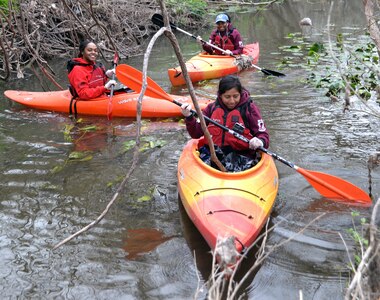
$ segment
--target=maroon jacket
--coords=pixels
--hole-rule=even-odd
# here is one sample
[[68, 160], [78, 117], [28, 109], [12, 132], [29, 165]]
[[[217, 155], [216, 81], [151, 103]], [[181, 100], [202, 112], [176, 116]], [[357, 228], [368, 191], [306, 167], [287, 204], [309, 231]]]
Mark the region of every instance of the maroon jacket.
[[[251, 101], [250, 106], [246, 111], [246, 120], [247, 124], [243, 124], [250, 129], [252, 135], [262, 140], [265, 148], [269, 148], [269, 135], [266, 128], [263, 120], [260, 113], [259, 109], [253, 101]], [[203, 132], [200, 123], [192, 116], [185, 118], [186, 127], [189, 133], [192, 138], [199, 138], [203, 136]], [[250, 98], [249, 92], [247, 90], [243, 90], [240, 101], [237, 107], [241, 106], [248, 102]], [[203, 110], [203, 114], [208, 117], [211, 117], [214, 104], [215, 103], [211, 103]], [[222, 102], [219, 95], [217, 100], [220, 106], [226, 111], [228, 111], [228, 109]], [[206, 120], [206, 124], [208, 123]]]
[[[211, 44], [215, 44], [215, 42], [216, 36], [221, 35], [219, 36], [224, 36], [228, 34], [229, 38], [233, 44], [235, 49], [231, 52], [235, 55], [239, 55], [243, 53], [243, 48], [244, 46], [239, 31], [235, 28], [233, 27], [231, 23], [228, 23], [228, 26], [226, 31], [220, 32], [216, 29], [212, 32], [209, 39], [209, 43]], [[207, 44], [203, 44], [202, 46], [205, 51], [210, 54], [213, 54], [215, 49]]]

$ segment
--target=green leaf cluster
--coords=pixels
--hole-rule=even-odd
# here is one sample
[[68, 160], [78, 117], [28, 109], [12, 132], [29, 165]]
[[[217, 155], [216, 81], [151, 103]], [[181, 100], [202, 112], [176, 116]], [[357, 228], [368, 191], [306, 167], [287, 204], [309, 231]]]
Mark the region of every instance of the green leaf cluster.
[[[0, 0], [0, 8], [4, 11], [5, 15], [8, 15], [8, 4], [9, 0]], [[11, 1], [12, 5], [12, 8], [18, 10], [19, 6], [19, 2], [15, 0], [13, 0]]]
[[305, 40], [300, 33], [291, 33], [286, 37], [291, 40], [293, 44], [279, 48], [287, 54], [283, 59], [281, 63], [282, 67], [297, 68], [303, 68], [309, 72], [306, 82], [318, 88], [326, 89], [326, 96], [339, 96], [345, 93], [347, 81], [351, 89], [350, 95], [357, 94], [364, 99], [370, 99], [372, 91], [376, 91], [380, 83], [379, 75], [376, 71], [379, 66], [379, 54], [376, 47], [367, 35], [356, 38], [344, 39], [344, 34], [338, 34], [335, 41], [331, 45], [327, 42], [319, 42], [311, 43]]
[[8, 0], [0, 0], [0, 7], [3, 8], [7, 8], [8, 6]]
[[[168, 0], [165, 2], [167, 6], [171, 11], [173, 15], [179, 15], [177, 16], [185, 15], [190, 18], [196, 20], [201, 20], [206, 13], [207, 11], [207, 2], [203, 0], [184, 0], [180, 1], [174, 0]], [[181, 23], [179, 19], [177, 21], [173, 23]]]
[[[157, 139], [154, 137], [143, 137], [142, 139], [141, 137], [141, 142], [139, 150], [141, 152], [143, 152], [150, 149], [156, 148], [160, 148], [166, 145], [167, 141], [159, 139]], [[130, 140], [123, 143], [122, 153], [123, 152], [124, 153], [128, 151], [136, 145], [136, 141], [134, 140]]]
[[[351, 212], [351, 214], [353, 222], [353, 227], [348, 229], [347, 232], [359, 248], [359, 249], [366, 248], [369, 246], [369, 241], [368, 239], [364, 237], [364, 228], [368, 227], [368, 220], [365, 218], [360, 216], [359, 212], [355, 211]], [[359, 265], [361, 261], [361, 257], [358, 253], [354, 253], [355, 265]], [[355, 219], [359, 218], [360, 217], [359, 222], [360, 220], [360, 227], [359, 231], [355, 224]]]

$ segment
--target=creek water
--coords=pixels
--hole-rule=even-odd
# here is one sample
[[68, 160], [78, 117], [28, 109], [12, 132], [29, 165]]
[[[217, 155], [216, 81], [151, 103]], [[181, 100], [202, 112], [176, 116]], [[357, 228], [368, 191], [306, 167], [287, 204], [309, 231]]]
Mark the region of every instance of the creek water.
[[[32, 110], [10, 102], [0, 95], [0, 266], [0, 290], [2, 299], [191, 299], [210, 273], [211, 261], [209, 249], [182, 209], [178, 199], [176, 169], [180, 153], [189, 136], [179, 120], [145, 120], [143, 133], [154, 141], [163, 141], [163, 146], [142, 151], [138, 165], [119, 197], [106, 216], [97, 226], [57, 249], [51, 250], [54, 245], [96, 219], [104, 209], [131, 166], [133, 151], [124, 149], [125, 143], [135, 139], [136, 127], [133, 119], [114, 118], [111, 123], [104, 118], [84, 116], [79, 127], [96, 126], [94, 131], [77, 130], [69, 135], [71, 140], [64, 134], [65, 126], [73, 124], [67, 115]], [[243, 293], [250, 299], [298, 299], [303, 295], [304, 299], [342, 299], [347, 285], [349, 257], [346, 247], [351, 250], [356, 245], [347, 232], [354, 227], [360, 232], [360, 219], [351, 217], [354, 210], [362, 217], [370, 217], [370, 209], [350, 206], [322, 198], [299, 173], [277, 162], [281, 185], [270, 222], [277, 227], [268, 236], [268, 245], [276, 245], [290, 237], [294, 238], [272, 253], [246, 282]], [[271, 136], [271, 149], [299, 166], [341, 177], [369, 192], [377, 199], [380, 193], [380, 173], [378, 168], [368, 169], [368, 157], [379, 149], [379, 120], [361, 110], [360, 103], [353, 104], [356, 109], [343, 113], [343, 102], [330, 102], [322, 91], [305, 84], [307, 70], [290, 68], [282, 70], [287, 76], [283, 78], [268, 78], [258, 71], [245, 71], [239, 75], [259, 106]], [[278, 46], [292, 44], [287, 35], [301, 30], [298, 23], [303, 17], [311, 17], [313, 24], [308, 33], [308, 38], [316, 41], [325, 39], [330, 1], [293, 1], [277, 5], [259, 13], [249, 12], [233, 15], [233, 22], [247, 42], [258, 39], [261, 51], [258, 66], [276, 71], [283, 55]], [[169, 93], [186, 94], [185, 88], [172, 88], [166, 74], [166, 68], [177, 65], [174, 53], [167, 41], [161, 38], [153, 49], [147, 74]], [[330, 18], [336, 32], [359, 34], [365, 26], [362, 3], [353, 0], [336, 2]], [[20, 80], [15, 79], [0, 83], [0, 91], [11, 89], [42, 91], [39, 82], [33, 75]], [[199, 51], [199, 47], [191, 38], [177, 34], [183, 54], [187, 59]], [[197, 93], [214, 97], [218, 79], [195, 85]], [[66, 83], [64, 60], [52, 61], [63, 87]], [[142, 69], [143, 55], [123, 62]], [[87, 160], [68, 159], [77, 151], [86, 154]], [[206, 38], [210, 30], [196, 32]], [[204, 299], [207, 288], [198, 293]], [[306, 230], [299, 232], [317, 217]]]

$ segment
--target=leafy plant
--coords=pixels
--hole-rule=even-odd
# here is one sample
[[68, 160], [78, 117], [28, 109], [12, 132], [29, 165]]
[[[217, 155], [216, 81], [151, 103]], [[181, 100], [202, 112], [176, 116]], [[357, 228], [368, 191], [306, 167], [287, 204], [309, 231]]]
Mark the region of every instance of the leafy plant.
[[[3, 11], [5, 15], [8, 15], [9, 10], [8, 9], [8, 4], [9, 0], [0, 0], [0, 7]], [[14, 0], [11, 1], [12, 5], [12, 8], [16, 10], [20, 9], [19, 8], [19, 2]]]
[[344, 34], [337, 35], [335, 44], [331, 45], [334, 57], [331, 57], [331, 52], [326, 50], [331, 46], [327, 42], [311, 43], [304, 40], [300, 33], [291, 33], [286, 37], [292, 40], [293, 44], [279, 48], [283, 51], [292, 54], [282, 61], [282, 65], [289, 67], [301, 67], [311, 72], [306, 81], [318, 88], [326, 89], [326, 96], [338, 96], [345, 93], [346, 85], [346, 80], [351, 88], [351, 95], [356, 93], [365, 100], [371, 98], [371, 92], [376, 91], [380, 81], [379, 75], [376, 70], [379, 64], [379, 56], [376, 47], [369, 38], [368, 36], [361, 36], [356, 39], [344, 40]]
[[[69, 142], [73, 142], [74, 140], [78, 140], [88, 132], [93, 132], [101, 128], [95, 125], [83, 125], [83, 127], [79, 127], [79, 125], [83, 124], [83, 120], [82, 119], [78, 119], [75, 125], [71, 123], [70, 124], [66, 124], [63, 130], [64, 138], [65, 140]], [[72, 136], [78, 134], [82, 135], [78, 138], [77, 136], [75, 139]]]
[[[143, 137], [141, 140], [140, 148], [139, 151], [141, 152], [145, 151], [149, 149], [158, 148], [160, 148], [167, 144], [167, 142], [163, 140], [157, 139], [154, 137]], [[130, 140], [123, 143], [123, 147], [122, 152], [124, 153], [128, 151], [136, 145], [136, 143], [134, 140]]]
[[[368, 239], [364, 237], [364, 230], [368, 225], [368, 221], [365, 217], [360, 217], [359, 213], [355, 211], [351, 212], [351, 214], [353, 222], [353, 227], [348, 229], [347, 231], [355, 243], [360, 249], [367, 248], [369, 244], [369, 240]], [[361, 261], [361, 256], [358, 252], [354, 254], [355, 264], [359, 265]], [[359, 216], [360, 218], [360, 222], [361, 230], [359, 231], [355, 224], [355, 218], [356, 220]]]
[[203, 17], [207, 12], [207, 2], [203, 0], [184, 0], [180, 1], [174, 0], [167, 0], [166, 3], [167, 7], [172, 11], [173, 15], [179, 15], [177, 16], [185, 15], [193, 19], [197, 20], [201, 20]]

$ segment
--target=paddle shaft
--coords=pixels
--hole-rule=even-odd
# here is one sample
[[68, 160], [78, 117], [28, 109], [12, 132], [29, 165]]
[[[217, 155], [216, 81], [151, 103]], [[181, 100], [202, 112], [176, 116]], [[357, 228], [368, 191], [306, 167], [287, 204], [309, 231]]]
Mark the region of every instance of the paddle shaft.
[[[114, 85], [112, 85], [111, 88], [109, 99], [107, 115], [108, 120], [111, 120], [112, 118], [112, 100], [114, 92]], [[115, 69], [118, 64], [119, 57], [117, 52], [115, 52], [113, 62], [113, 69]], [[113, 72], [111, 80], [115, 80], [116, 76], [115, 72]]]

